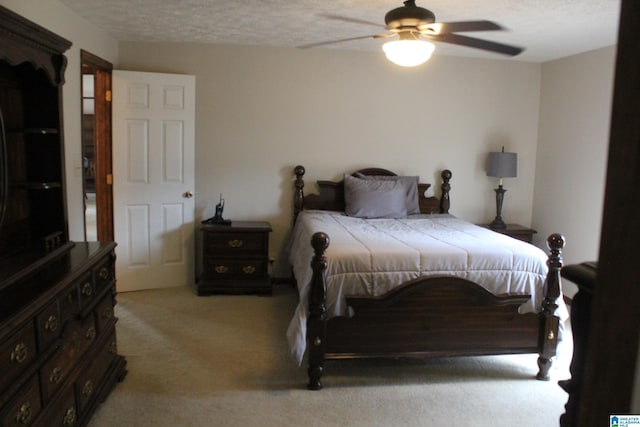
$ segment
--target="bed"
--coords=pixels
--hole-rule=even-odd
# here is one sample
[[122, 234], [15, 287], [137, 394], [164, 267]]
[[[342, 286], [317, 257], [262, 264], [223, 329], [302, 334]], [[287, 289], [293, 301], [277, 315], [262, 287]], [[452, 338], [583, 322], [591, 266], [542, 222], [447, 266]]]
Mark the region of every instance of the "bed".
[[[321, 390], [325, 361], [355, 358], [441, 357], [533, 353], [539, 353], [537, 379], [547, 380], [560, 337], [562, 324], [568, 315], [561, 296], [560, 277], [564, 239], [559, 233], [549, 236], [550, 255], [529, 244], [469, 223], [449, 214], [451, 171], [441, 171], [440, 197], [424, 195], [431, 185], [418, 182], [418, 177], [399, 176], [387, 169], [369, 168], [345, 175], [342, 181], [317, 181], [318, 194], [304, 195], [304, 167], [295, 167], [294, 218], [290, 258], [300, 300], [287, 332], [292, 357], [301, 364], [306, 352], [310, 390]], [[373, 199], [383, 202], [370, 207]]]

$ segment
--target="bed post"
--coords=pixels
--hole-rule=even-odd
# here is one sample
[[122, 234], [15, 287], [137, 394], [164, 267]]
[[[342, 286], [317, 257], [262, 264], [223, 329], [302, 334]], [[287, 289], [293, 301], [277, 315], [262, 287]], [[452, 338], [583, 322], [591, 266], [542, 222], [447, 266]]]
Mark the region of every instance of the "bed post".
[[560, 234], [551, 234], [547, 240], [547, 244], [550, 250], [550, 254], [547, 262], [548, 268], [548, 272], [545, 284], [545, 297], [542, 303], [541, 319], [542, 325], [541, 329], [539, 357], [538, 360], [539, 371], [537, 375], [537, 379], [542, 380], [549, 380], [549, 371], [552, 364], [552, 360], [556, 354], [558, 341], [559, 319], [555, 314], [558, 307], [557, 301], [560, 296], [560, 272], [563, 264], [561, 251], [565, 243], [564, 237]]
[[444, 169], [441, 174], [442, 182], [441, 188], [440, 207], [440, 213], [449, 213], [450, 203], [449, 193], [451, 188], [449, 182], [452, 176], [452, 172], [448, 169]]
[[300, 165], [295, 167], [294, 171], [296, 178], [295, 182], [294, 199], [294, 218], [293, 223], [295, 224], [299, 213], [303, 210], [304, 192], [303, 194], [304, 182], [303, 177], [306, 171], [304, 167]]
[[314, 255], [311, 262], [311, 266], [313, 271], [309, 296], [309, 316], [307, 322], [307, 347], [309, 350], [309, 363], [308, 372], [309, 382], [307, 387], [311, 390], [319, 390], [322, 388], [321, 377], [323, 372], [325, 349], [325, 335], [326, 287], [324, 274], [328, 264], [325, 256], [325, 252], [329, 245], [329, 236], [321, 231], [313, 234], [311, 241], [312, 246], [314, 249]]

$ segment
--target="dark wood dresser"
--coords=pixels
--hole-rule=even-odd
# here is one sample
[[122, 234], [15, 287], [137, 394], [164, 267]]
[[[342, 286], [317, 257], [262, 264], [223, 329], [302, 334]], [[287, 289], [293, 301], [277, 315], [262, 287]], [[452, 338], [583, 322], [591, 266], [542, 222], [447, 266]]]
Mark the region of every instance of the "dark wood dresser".
[[245, 294], [250, 293], [272, 293], [272, 288], [268, 270], [269, 264], [269, 233], [273, 230], [268, 222], [258, 221], [233, 221], [231, 225], [205, 225], [201, 226], [202, 238], [202, 272], [197, 284], [197, 291], [198, 295], [217, 293]]
[[75, 243], [69, 240], [66, 200], [66, 188], [62, 90], [66, 60], [64, 53], [72, 45], [69, 41], [0, 6], [0, 426], [55, 426], [78, 427], [88, 423], [99, 402], [103, 401], [116, 382], [124, 378], [126, 371], [126, 360], [117, 354], [114, 311], [115, 297], [115, 243]]
[[[115, 243], [81, 242], [64, 246], [25, 268], [19, 263], [15, 264], [12, 275], [0, 282], [3, 297], [0, 303], [0, 397], [0, 426], [85, 426], [99, 403], [104, 400], [117, 381], [122, 380], [126, 373], [126, 360], [117, 354], [114, 308], [115, 302]], [[12, 272], [11, 268], [4, 265], [3, 272]]]

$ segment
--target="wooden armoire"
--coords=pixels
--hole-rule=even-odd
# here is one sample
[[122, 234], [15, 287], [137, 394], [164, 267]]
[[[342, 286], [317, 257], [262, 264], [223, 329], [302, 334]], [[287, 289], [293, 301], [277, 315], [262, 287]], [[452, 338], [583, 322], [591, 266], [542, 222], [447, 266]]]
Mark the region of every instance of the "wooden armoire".
[[71, 46], [70, 42], [0, 6], [0, 426], [85, 426], [98, 405], [126, 374], [126, 361], [117, 351], [114, 310], [115, 302], [115, 242], [69, 242], [66, 206], [62, 117], [62, 88], [66, 63], [64, 52]]

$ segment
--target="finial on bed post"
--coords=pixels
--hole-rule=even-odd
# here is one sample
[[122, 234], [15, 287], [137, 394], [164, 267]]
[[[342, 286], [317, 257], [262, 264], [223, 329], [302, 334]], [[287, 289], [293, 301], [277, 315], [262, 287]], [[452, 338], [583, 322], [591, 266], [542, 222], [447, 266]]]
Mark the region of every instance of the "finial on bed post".
[[449, 183], [452, 176], [452, 172], [448, 169], [444, 169], [441, 174], [442, 182], [441, 188], [440, 209], [440, 213], [449, 213], [450, 203], [450, 199], [449, 194], [451, 187]]
[[294, 198], [294, 225], [298, 215], [303, 209], [304, 193], [303, 194], [304, 182], [303, 177], [306, 172], [304, 166], [299, 165], [294, 168], [294, 173], [296, 177], [295, 183]]
[[541, 312], [542, 321], [544, 322], [543, 334], [540, 338], [540, 356], [538, 360], [539, 372], [536, 379], [543, 380], [549, 380], [549, 372], [552, 362], [552, 358], [556, 355], [558, 340], [559, 323], [560, 319], [556, 315], [556, 311], [559, 307], [558, 303], [561, 293], [561, 278], [560, 274], [563, 263], [562, 256], [562, 249], [565, 244], [565, 239], [561, 234], [553, 233], [547, 240], [547, 244], [550, 250], [550, 254], [547, 261], [548, 271], [545, 286], [545, 296], [542, 303]]
[[308, 372], [309, 382], [307, 387], [311, 390], [320, 390], [322, 387], [321, 379], [324, 364], [325, 332], [324, 324], [326, 308], [326, 287], [324, 275], [328, 265], [325, 252], [329, 245], [330, 241], [329, 236], [325, 233], [321, 232], [317, 232], [312, 235], [311, 244], [314, 250], [314, 255], [311, 262], [311, 266], [313, 271], [309, 295], [309, 312], [307, 332], [307, 347], [309, 350], [309, 363]]

